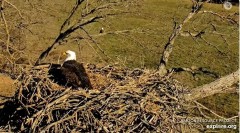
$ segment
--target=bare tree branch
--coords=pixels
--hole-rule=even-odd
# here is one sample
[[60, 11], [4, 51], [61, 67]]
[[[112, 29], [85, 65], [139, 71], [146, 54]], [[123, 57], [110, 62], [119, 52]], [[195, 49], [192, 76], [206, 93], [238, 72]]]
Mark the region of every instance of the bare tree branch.
[[[212, 114], [219, 118], [224, 119], [228, 119], [224, 117], [219, 115], [210, 109], [200, 103], [196, 101], [193, 102], [198, 106], [199, 110], [204, 117], [205, 115], [201, 110], [201, 108], [208, 111]], [[209, 116], [208, 118], [210, 118]]]
[[23, 17], [19, 9], [13, 4], [7, 0], [1, 0], [4, 1], [10, 5], [17, 10], [20, 17], [23, 18]]
[[[221, 15], [217, 13], [212, 11], [208, 11], [204, 10], [205, 11], [201, 11], [197, 12], [200, 14], [201, 13], [208, 13], [218, 17], [222, 19], [222, 20], [226, 20], [231, 23], [234, 24], [238, 25], [238, 21], [235, 20], [229, 16], [227, 16]], [[235, 14], [234, 13], [234, 15], [235, 15]]]
[[[106, 55], [104, 51], [92, 37], [85, 29], [81, 27], [81, 28], [87, 35], [94, 44], [96, 44], [97, 48], [99, 49], [101, 53], [107, 57], [109, 58], [107, 59], [113, 60], [107, 55]], [[107, 62], [107, 60], [104, 60], [102, 57], [103, 60]], [[93, 48], [92, 45], [91, 47]]]
[[214, 45], [210, 42], [205, 39], [206, 38], [200, 37], [205, 43], [206, 44], [216, 49], [220, 54], [225, 55], [227, 55], [225, 53], [216, 46]]
[[67, 18], [62, 25], [60, 29], [60, 33], [61, 33], [63, 29], [70, 20], [77, 10], [81, 4], [84, 0], [77, 0], [76, 3], [71, 12]]
[[[169, 58], [172, 52], [175, 40], [179, 35], [182, 36], [188, 37], [189, 36], [198, 44], [200, 44], [198, 40], [197, 41], [198, 38], [202, 40], [204, 43], [205, 44], [210, 46], [217, 50], [220, 54], [225, 55], [227, 55], [225, 53], [216, 46], [210, 42], [204, 37], [203, 36], [206, 32], [207, 27], [206, 27], [200, 31], [194, 29], [195, 32], [196, 30], [196, 33], [193, 33], [189, 31], [182, 31], [183, 26], [193, 18], [196, 14], [200, 14], [207, 13], [211, 14], [220, 18], [222, 21], [225, 20], [229, 22], [234, 25], [238, 25], [238, 21], [234, 19], [237, 14], [235, 14], [226, 16], [216, 13], [212, 11], [201, 11], [203, 4], [209, 2], [209, 0], [202, 2], [200, 2], [196, 0], [192, 0], [192, 9], [184, 20], [178, 26], [174, 25], [174, 29], [168, 41], [165, 45], [162, 56], [161, 56], [159, 65], [158, 70], [160, 75], [166, 75], [167, 71], [168, 72], [166, 68]], [[216, 32], [216, 27], [214, 27], [212, 23], [208, 23], [212, 25], [214, 29], [214, 33], [219, 34], [222, 39], [223, 39], [224, 43], [228, 44], [228, 43], [225, 37], [222, 35]], [[174, 22], [175, 24], [176, 24], [176, 22]]]
[[[50, 47], [49, 47], [44, 51], [42, 53], [37, 60], [35, 64], [36, 65], [40, 64], [41, 61], [45, 58], [46, 58], [53, 48], [55, 48], [59, 45], [73, 33], [77, 30], [79, 30], [83, 31], [84, 35], [82, 35], [81, 36], [82, 39], [86, 39], [86, 38], [82, 36], [88, 36], [89, 38], [90, 34], [85, 30], [84, 31], [84, 27], [90, 24], [100, 21], [100, 20], [109, 16], [118, 15], [118, 14], [115, 8], [114, 7], [119, 5], [123, 1], [92, 1], [94, 2], [90, 4], [89, 1], [85, 0], [77, 0], [70, 14], [66, 19], [62, 25], [60, 29], [60, 33], [59, 34], [56, 38], [55, 40]], [[81, 16], [77, 16], [77, 20], [76, 20], [72, 22], [76, 22], [70, 27], [68, 27], [66, 28], [66, 25], [72, 21], [70, 20], [74, 18], [72, 17], [78, 13], [75, 12], [79, 11], [78, 8], [82, 8], [80, 9], [81, 13]], [[94, 40], [92, 39], [94, 38], [90, 37], [90, 40]], [[101, 51], [102, 52], [101, 48], [98, 47]], [[84, 5], [85, 3], [85, 6], [81, 6]], [[65, 30], [64, 30], [65, 28], [67, 29]], [[114, 10], [109, 10], [112, 9]]]
[[237, 71], [221, 78], [216, 80], [216, 81], [204, 85], [196, 88], [193, 88], [192, 91], [184, 96], [187, 101], [191, 101], [196, 100], [209, 96], [219, 93], [223, 93], [227, 92], [236, 91], [237, 86], [233, 86], [239, 82], [239, 70], [237, 70]]
[[9, 54], [10, 54], [9, 50], [10, 36], [10, 35], [7, 22], [5, 16], [3, 9], [4, 9], [4, 1], [1, 1], [1, 5], [0, 9], [1, 7], [0, 14], [1, 12], [1, 17], [4, 23], [6, 35], [7, 35], [6, 44], [6, 49]]
[[213, 71], [207, 70], [208, 69], [201, 67], [197, 67], [193, 66], [190, 68], [181, 67], [177, 68], [172, 68], [171, 71], [176, 72], [183, 72], [181, 71], [190, 72], [194, 78], [197, 74], [205, 73], [203, 74], [206, 74], [215, 78], [219, 78], [219, 75], [215, 72], [211, 72]]
[[166, 66], [168, 62], [169, 57], [172, 51], [174, 43], [176, 39], [180, 34], [181, 31], [183, 27], [194, 15], [198, 13], [199, 10], [201, 10], [203, 3], [196, 2], [195, 0], [192, 0], [193, 4], [192, 6], [192, 10], [183, 21], [182, 23], [177, 26], [176, 25], [170, 37], [169, 38], [168, 42], [165, 45], [165, 46], [162, 57], [161, 57], [158, 69], [159, 70], [159, 74], [161, 75], [165, 75], [167, 72]]

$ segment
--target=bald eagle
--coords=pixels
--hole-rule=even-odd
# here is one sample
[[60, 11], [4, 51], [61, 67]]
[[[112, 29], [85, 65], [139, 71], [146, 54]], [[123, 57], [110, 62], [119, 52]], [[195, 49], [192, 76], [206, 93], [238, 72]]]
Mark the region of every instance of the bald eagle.
[[99, 33], [103, 33], [104, 32], [104, 28], [102, 27], [99, 32]]
[[76, 56], [75, 52], [69, 50], [64, 53], [67, 57], [62, 65], [52, 65], [49, 70], [50, 79], [52, 79], [52, 80], [60, 85], [75, 88], [75, 89], [80, 87], [85, 88], [91, 89], [92, 87], [91, 83], [88, 76], [82, 63], [78, 63], [76, 60]]

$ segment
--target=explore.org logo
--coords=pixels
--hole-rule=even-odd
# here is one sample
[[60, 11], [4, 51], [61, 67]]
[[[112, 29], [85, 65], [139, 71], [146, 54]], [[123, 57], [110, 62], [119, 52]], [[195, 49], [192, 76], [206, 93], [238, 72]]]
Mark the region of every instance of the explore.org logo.
[[232, 7], [232, 3], [228, 1], [224, 1], [223, 3], [223, 7], [227, 10], [230, 10]]

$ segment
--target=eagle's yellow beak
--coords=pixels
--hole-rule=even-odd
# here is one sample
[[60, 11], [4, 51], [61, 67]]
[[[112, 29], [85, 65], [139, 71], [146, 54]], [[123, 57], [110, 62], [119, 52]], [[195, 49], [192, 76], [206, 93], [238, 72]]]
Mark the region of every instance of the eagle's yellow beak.
[[65, 56], [68, 54], [65, 52], [62, 54]]

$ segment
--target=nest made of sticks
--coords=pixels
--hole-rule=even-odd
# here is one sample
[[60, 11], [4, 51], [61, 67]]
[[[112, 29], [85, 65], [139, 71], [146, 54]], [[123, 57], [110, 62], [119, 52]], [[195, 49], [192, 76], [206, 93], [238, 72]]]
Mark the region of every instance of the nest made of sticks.
[[22, 72], [18, 78], [18, 89], [12, 101], [6, 103], [4, 108], [2, 111], [3, 115], [0, 119], [0, 125], [6, 129], [17, 132], [101, 132], [167, 132], [178, 131], [179, 126], [177, 123], [178, 116], [182, 110], [182, 105], [183, 101], [181, 97], [183, 92], [183, 86], [173, 79], [168, 76], [160, 77], [158, 73], [149, 70], [137, 69], [131, 70], [118, 68], [111, 66], [101, 67], [97, 67], [94, 65], [88, 65], [87, 70], [93, 85], [94, 89], [90, 90], [65, 88], [54, 83], [49, 79], [48, 70], [44, 69], [30, 69]]

